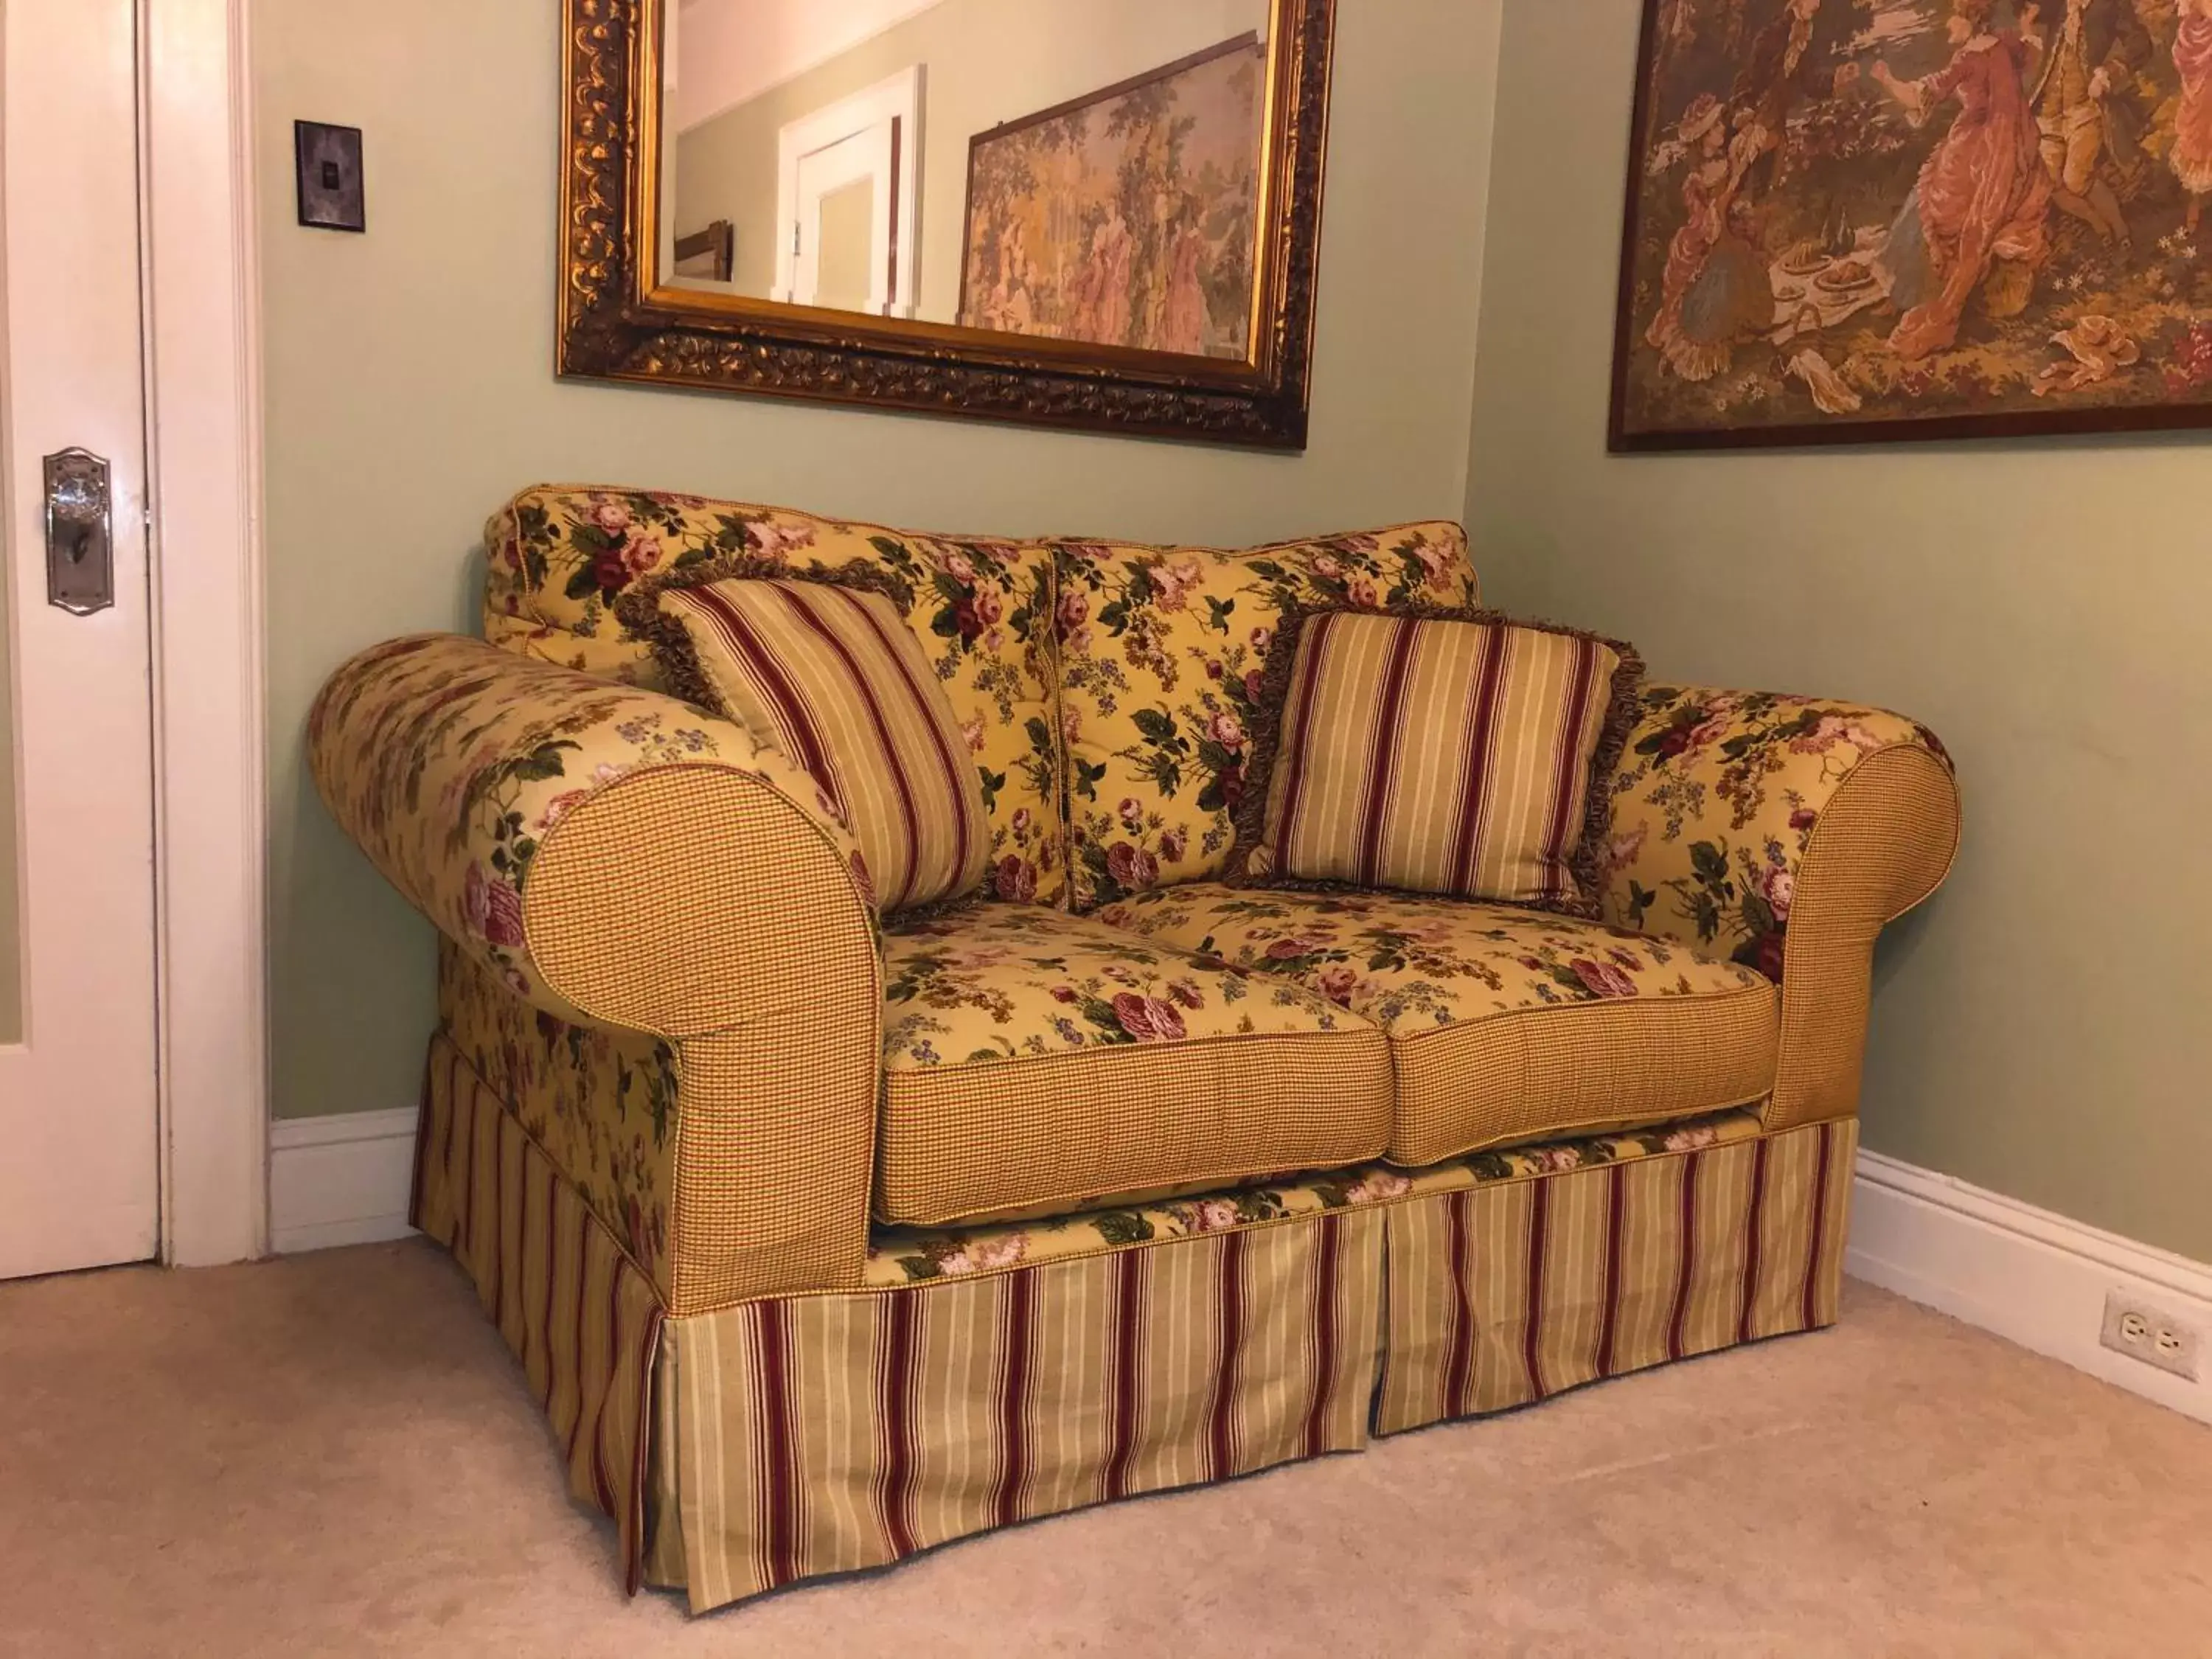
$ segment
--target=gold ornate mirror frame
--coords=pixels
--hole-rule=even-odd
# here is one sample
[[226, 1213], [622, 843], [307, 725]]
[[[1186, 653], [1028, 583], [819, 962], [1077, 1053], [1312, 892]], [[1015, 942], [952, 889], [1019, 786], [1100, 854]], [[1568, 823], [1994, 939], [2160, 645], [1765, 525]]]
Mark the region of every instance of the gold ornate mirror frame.
[[676, 0], [564, 0], [564, 91], [557, 370], [562, 375], [838, 402], [973, 418], [1283, 449], [1303, 449], [1306, 434], [1335, 0], [1276, 0], [1257, 236], [1252, 347], [1245, 361], [1219, 360], [835, 311], [664, 285], [659, 275], [661, 10]]

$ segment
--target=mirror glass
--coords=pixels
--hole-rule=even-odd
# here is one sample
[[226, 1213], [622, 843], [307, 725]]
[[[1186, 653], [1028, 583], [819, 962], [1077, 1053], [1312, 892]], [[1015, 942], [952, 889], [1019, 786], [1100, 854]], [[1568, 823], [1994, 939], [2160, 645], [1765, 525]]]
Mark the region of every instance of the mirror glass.
[[1004, 332], [1240, 361], [1249, 356], [1255, 298], [1255, 245], [1263, 169], [1272, 0], [667, 0], [664, 13], [660, 257], [663, 281], [678, 287]]

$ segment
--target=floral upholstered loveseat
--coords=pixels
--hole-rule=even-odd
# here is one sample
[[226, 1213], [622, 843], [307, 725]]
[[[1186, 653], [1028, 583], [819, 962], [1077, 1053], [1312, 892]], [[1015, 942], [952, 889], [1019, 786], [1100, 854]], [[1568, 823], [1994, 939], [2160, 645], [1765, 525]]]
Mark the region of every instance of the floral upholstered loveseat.
[[[684, 1588], [700, 1609], [1036, 1516], [1364, 1445], [1371, 1436], [1506, 1407], [1666, 1360], [1831, 1322], [1838, 1285], [1875, 936], [1943, 878], [1957, 842], [1958, 798], [1942, 745], [1909, 719], [1814, 698], [1653, 686], [1611, 779], [1601, 921], [1394, 893], [1233, 884], [1230, 872], [1264, 671], [1282, 618], [1315, 603], [1382, 611], [1474, 601], [1475, 575], [1457, 526], [1433, 523], [1241, 552], [920, 535], [696, 498], [607, 489], [538, 488], [491, 520], [484, 641], [426, 635], [373, 647], [337, 672], [312, 714], [313, 769], [336, 817], [441, 935], [441, 1010], [421, 1126], [416, 1219], [462, 1261], [547, 1410], [576, 1493], [615, 1517], [631, 1583]], [[611, 607], [652, 574], [736, 552], [806, 570], [865, 563], [892, 576], [979, 770], [993, 837], [987, 889], [967, 904], [881, 916], [851, 831], [813, 778], [742, 728], [674, 699]]]

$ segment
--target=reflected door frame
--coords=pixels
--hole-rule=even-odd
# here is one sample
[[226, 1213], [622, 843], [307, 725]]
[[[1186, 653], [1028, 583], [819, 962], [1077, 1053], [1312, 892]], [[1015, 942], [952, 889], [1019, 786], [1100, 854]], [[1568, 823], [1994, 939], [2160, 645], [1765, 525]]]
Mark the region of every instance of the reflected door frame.
[[[924, 69], [918, 64], [785, 125], [779, 131], [776, 299], [786, 303], [814, 304], [818, 241], [805, 237], [806, 221], [823, 194], [841, 185], [872, 178], [876, 183], [868, 310], [872, 314], [913, 319], [919, 311], [919, 160], [921, 150]], [[809, 162], [837, 151], [840, 162], [828, 176], [809, 179]]]

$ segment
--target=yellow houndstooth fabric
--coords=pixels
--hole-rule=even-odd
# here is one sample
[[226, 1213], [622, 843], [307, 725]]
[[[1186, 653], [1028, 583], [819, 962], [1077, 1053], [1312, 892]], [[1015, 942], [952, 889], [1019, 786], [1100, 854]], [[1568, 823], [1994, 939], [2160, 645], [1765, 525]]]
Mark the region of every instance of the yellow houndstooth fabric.
[[1201, 884], [1139, 896], [1105, 908], [1098, 919], [1144, 937], [1307, 986], [1387, 1033], [1396, 1072], [1390, 1158], [1413, 1169], [1481, 1149], [1686, 1118], [1763, 1098], [1774, 1087], [1779, 1000], [1773, 987], [1749, 969], [1702, 956], [1673, 941], [1638, 936], [1577, 919], [1511, 907], [1381, 894], [1279, 892]]
[[1140, 939], [1095, 919], [989, 903], [918, 924], [892, 924], [886, 931], [885, 1085], [875, 1207], [884, 1221], [927, 1225], [1091, 1204], [1109, 1196], [1166, 1188], [1221, 1187], [1281, 1171], [1343, 1165], [1380, 1155], [1389, 1133], [1391, 1081], [1388, 1048], [1380, 1031], [1308, 989]]
[[1594, 915], [1595, 850], [1589, 807], [1594, 762], [1609, 727], [1622, 736], [1640, 665], [1611, 644], [1587, 635], [1486, 618], [1408, 617], [1325, 611], [1308, 618], [1300, 631], [1273, 762], [1265, 830], [1248, 863], [1249, 874], [1530, 904]]
[[687, 659], [720, 711], [799, 763], [823, 786], [854, 830], [882, 908], [890, 913], [970, 894], [983, 879], [992, 848], [981, 790], [950, 704], [892, 602], [878, 593], [812, 581], [733, 580], [662, 592], [659, 610], [680, 625], [688, 642]]

